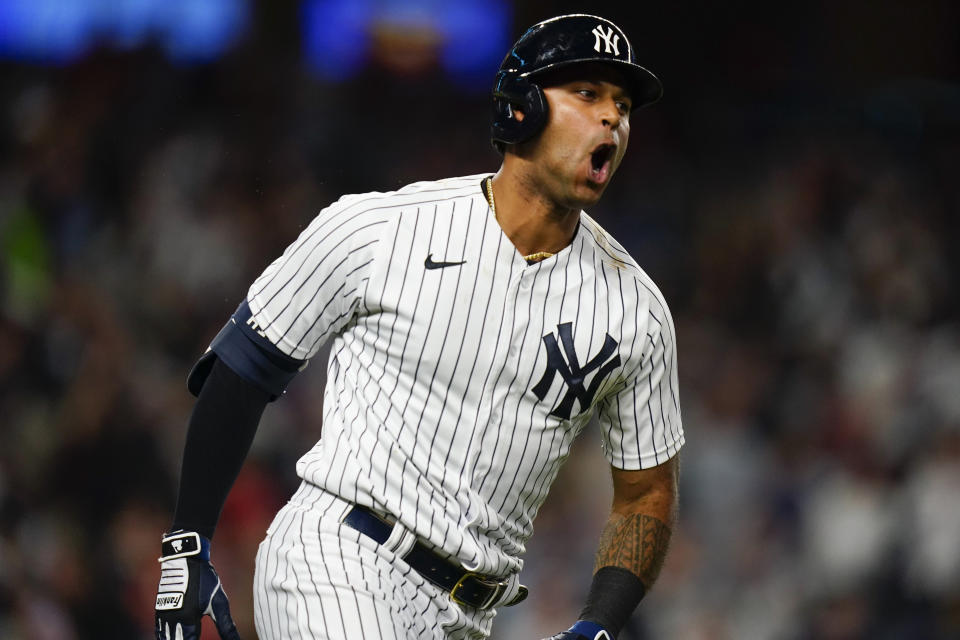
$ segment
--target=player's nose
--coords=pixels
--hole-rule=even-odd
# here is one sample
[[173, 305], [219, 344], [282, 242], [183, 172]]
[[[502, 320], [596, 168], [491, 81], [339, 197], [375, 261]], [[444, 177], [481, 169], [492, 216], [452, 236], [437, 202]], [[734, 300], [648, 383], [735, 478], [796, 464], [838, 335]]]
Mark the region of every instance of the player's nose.
[[618, 101], [611, 97], [607, 97], [600, 102], [600, 117], [603, 125], [612, 129], [618, 128], [622, 119], [622, 115]]

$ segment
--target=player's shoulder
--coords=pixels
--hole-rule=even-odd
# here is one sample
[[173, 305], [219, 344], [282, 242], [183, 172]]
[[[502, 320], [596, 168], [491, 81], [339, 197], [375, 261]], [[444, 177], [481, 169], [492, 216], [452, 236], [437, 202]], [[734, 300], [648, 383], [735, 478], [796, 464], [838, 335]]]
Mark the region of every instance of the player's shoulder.
[[594, 219], [584, 212], [581, 212], [580, 225], [585, 234], [585, 241], [590, 250], [595, 264], [599, 264], [602, 271], [606, 276], [625, 280], [633, 284], [633, 290], [639, 303], [646, 302], [653, 313], [660, 311], [662, 315], [669, 318], [670, 313], [666, 299], [657, 285], [619, 241], [618, 241]]
[[476, 174], [434, 180], [413, 182], [394, 190], [384, 191], [374, 191], [363, 193], [342, 195], [331, 207], [339, 209], [350, 209], [356, 212], [395, 212], [409, 207], [426, 205], [459, 198], [482, 195], [480, 188], [482, 179], [490, 174]]

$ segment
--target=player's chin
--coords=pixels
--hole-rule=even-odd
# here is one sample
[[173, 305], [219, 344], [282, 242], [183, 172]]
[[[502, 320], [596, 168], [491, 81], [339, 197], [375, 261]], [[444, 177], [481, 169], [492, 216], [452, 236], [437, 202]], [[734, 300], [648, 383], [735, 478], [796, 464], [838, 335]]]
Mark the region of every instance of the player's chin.
[[588, 177], [583, 182], [578, 194], [583, 202], [584, 207], [592, 205], [599, 201], [610, 182], [609, 179], [600, 182], [593, 180]]

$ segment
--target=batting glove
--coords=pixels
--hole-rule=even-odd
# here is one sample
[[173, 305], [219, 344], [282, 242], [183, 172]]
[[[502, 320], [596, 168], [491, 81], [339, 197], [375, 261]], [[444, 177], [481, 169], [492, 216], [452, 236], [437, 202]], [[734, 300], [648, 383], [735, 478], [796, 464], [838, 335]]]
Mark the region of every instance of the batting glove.
[[613, 640], [608, 631], [601, 626], [595, 623], [581, 620], [576, 622], [570, 629], [553, 636], [547, 640]]
[[230, 613], [228, 599], [222, 587], [219, 577], [210, 563], [210, 541], [196, 532], [179, 531], [162, 536], [161, 574], [155, 608], [156, 640], [199, 640], [202, 616], [209, 615], [215, 623], [221, 640], [241, 640]]

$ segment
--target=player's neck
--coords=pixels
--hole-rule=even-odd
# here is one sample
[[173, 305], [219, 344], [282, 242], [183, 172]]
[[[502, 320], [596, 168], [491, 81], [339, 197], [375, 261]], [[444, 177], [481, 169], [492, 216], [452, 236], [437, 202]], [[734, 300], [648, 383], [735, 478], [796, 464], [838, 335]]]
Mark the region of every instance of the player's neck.
[[521, 172], [508, 170], [504, 164], [493, 179], [493, 193], [497, 220], [504, 232], [522, 256], [540, 252], [557, 253], [570, 244], [579, 221], [580, 210], [562, 207], [552, 201], [530, 180]]

